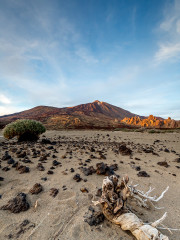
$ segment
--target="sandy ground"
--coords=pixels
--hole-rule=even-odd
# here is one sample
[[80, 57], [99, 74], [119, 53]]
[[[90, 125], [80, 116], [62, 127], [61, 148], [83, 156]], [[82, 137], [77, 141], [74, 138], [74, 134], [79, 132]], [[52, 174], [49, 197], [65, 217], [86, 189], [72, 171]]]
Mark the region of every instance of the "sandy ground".
[[[174, 160], [180, 157], [180, 133], [153, 134], [147, 133], [113, 131], [47, 131], [45, 135], [49, 139], [57, 141], [56, 145], [53, 145], [53, 149], [47, 149], [49, 144], [43, 145], [37, 142], [34, 146], [25, 144], [16, 144], [15, 140], [8, 142], [10, 144], [0, 144], [0, 160], [7, 150], [14, 160], [22, 160], [17, 158], [16, 154], [11, 151], [12, 148], [22, 149], [29, 153], [28, 157], [34, 163], [22, 163], [30, 168], [30, 172], [21, 174], [14, 168], [10, 166], [10, 170], [6, 172], [1, 170], [8, 165], [6, 161], [0, 161], [0, 176], [4, 178], [4, 181], [0, 181], [0, 208], [20, 192], [26, 193], [31, 208], [27, 211], [15, 214], [5, 210], [0, 210], [0, 239], [35, 239], [48, 240], [52, 239], [67, 240], [99, 240], [103, 239], [116, 240], [133, 240], [134, 238], [130, 233], [124, 232], [117, 226], [106, 220], [100, 226], [89, 226], [84, 220], [84, 216], [91, 204], [92, 197], [101, 186], [104, 176], [96, 174], [85, 176], [79, 168], [84, 164], [96, 168], [96, 164], [102, 161], [108, 165], [118, 163], [118, 169], [115, 173], [123, 177], [126, 173], [134, 184], [139, 184], [139, 190], [147, 191], [150, 186], [155, 187], [153, 195], [157, 195], [169, 185], [169, 190], [161, 201], [156, 206], [165, 208], [160, 210], [152, 209], [151, 210], [139, 209], [137, 215], [141, 217], [144, 221], [151, 222], [161, 217], [167, 211], [168, 217], [164, 220], [164, 225], [173, 228], [180, 228], [180, 167], [180, 163], [174, 162]], [[40, 157], [32, 158], [31, 148], [39, 149], [41, 155], [45, 152], [51, 154], [43, 165], [46, 171], [39, 171], [36, 167]], [[123, 156], [112, 151], [113, 145], [122, 142], [126, 143], [127, 147], [131, 148], [133, 152], [132, 156]], [[31, 195], [29, 191], [35, 183], [40, 183], [43, 187], [43, 191], [36, 195]], [[167, 230], [160, 230], [172, 240], [180, 240], [180, 231], [174, 231], [172, 236]], [[138, 177], [134, 166], [139, 166], [151, 176], [149, 177]], [[62, 163], [53, 169], [54, 174], [48, 176], [47, 172], [52, 166], [53, 159]], [[56, 188], [60, 190], [58, 194], [54, 199], [50, 194], [50, 188]], [[149, 153], [145, 153], [142, 148], [148, 149], [151, 146], [159, 156]], [[22, 232], [20, 225], [27, 218], [30, 222]], [[170, 166], [167, 168], [156, 164], [165, 159]], [[81, 176], [83, 181], [77, 182], [72, 178], [78, 172]], [[107, 159], [101, 159], [97, 150], [102, 150]], [[85, 194], [79, 190], [85, 186], [89, 192]], [[34, 210], [35, 201], [39, 201], [36, 210]], [[95, 152], [91, 152], [91, 147], [95, 147]], [[84, 161], [88, 159], [92, 159], [90, 163]], [[75, 173], [69, 170], [74, 167]], [[170, 152], [163, 151], [166, 147]], [[0, 143], [5, 140], [0, 137]], [[42, 180], [42, 178], [47, 177], [47, 181]], [[58, 158], [53, 158], [53, 154]]]

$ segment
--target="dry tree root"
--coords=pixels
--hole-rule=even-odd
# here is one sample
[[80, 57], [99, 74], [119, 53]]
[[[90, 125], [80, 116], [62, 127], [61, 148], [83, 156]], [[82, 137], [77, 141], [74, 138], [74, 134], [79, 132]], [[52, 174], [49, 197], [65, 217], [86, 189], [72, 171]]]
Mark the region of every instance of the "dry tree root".
[[136, 190], [137, 185], [133, 186], [134, 185], [128, 185], [129, 180], [128, 176], [122, 179], [121, 183], [118, 183], [118, 179], [115, 175], [111, 175], [113, 176], [107, 177], [103, 180], [102, 189], [102, 195], [98, 201], [93, 201], [94, 205], [101, 204], [104, 216], [109, 220], [114, 223], [120, 225], [123, 230], [129, 230], [135, 236], [137, 240], [169, 240], [169, 238], [158, 231], [156, 227], [162, 223], [166, 216], [166, 212], [163, 217], [151, 224], [146, 224], [133, 213], [129, 209], [127, 205], [130, 201], [135, 200], [138, 205], [148, 208], [151, 203], [154, 207], [153, 203], [158, 201], [163, 198], [166, 191], [167, 193], [168, 188], [161, 194], [159, 198], [148, 196], [154, 190], [150, 188], [148, 192], [145, 193], [137, 189]]

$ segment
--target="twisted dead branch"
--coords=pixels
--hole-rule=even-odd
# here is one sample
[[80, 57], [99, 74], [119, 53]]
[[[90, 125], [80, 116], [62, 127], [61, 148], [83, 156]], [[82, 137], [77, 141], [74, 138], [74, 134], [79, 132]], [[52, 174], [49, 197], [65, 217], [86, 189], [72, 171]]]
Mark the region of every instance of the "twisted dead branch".
[[98, 201], [93, 201], [94, 205], [101, 204], [103, 213], [107, 219], [116, 224], [120, 225], [123, 230], [129, 230], [135, 236], [137, 240], [169, 240], [169, 238], [161, 233], [157, 229], [158, 225], [162, 225], [163, 220], [167, 217], [167, 212], [158, 220], [150, 224], [143, 223], [143, 221], [137, 217], [134, 213], [131, 212], [128, 206], [128, 202], [135, 201], [139, 206], [147, 208], [160, 200], [168, 190], [169, 187], [166, 188], [159, 197], [154, 196], [150, 196], [150, 194], [154, 189], [150, 188], [146, 193], [137, 189], [137, 185], [128, 185], [129, 179], [127, 176], [122, 179], [120, 184], [118, 183], [118, 179], [115, 175], [111, 175], [113, 176], [107, 177], [103, 180], [102, 189], [102, 195]]

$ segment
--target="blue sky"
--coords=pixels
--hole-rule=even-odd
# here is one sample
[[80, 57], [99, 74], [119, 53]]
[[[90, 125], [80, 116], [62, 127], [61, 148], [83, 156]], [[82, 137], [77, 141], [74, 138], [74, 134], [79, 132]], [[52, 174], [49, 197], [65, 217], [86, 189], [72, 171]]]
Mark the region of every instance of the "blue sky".
[[40, 105], [54, 106], [59, 107], [72, 106], [93, 101], [97, 99], [123, 108], [139, 115], [145, 115], [154, 114], [165, 118], [169, 116], [175, 119], [180, 119], [180, 1], [160, 0], [59, 0], [0, 0], [0, 115], [17, 112]]

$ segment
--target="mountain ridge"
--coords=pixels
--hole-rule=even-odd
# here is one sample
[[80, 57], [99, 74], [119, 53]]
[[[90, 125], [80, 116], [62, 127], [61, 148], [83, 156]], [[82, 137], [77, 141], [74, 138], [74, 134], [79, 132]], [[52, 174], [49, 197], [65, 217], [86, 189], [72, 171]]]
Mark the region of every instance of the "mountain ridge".
[[5, 115], [0, 117], [0, 121], [8, 123], [14, 121], [18, 119], [32, 119], [37, 120], [43, 122], [46, 126], [54, 128], [73, 128], [84, 127], [107, 128], [113, 126], [118, 126], [122, 125], [121, 120], [126, 117], [132, 117], [139, 116], [124, 109], [99, 100], [95, 100], [95, 101], [91, 103], [81, 104], [71, 107], [65, 107], [61, 108], [41, 105], [33, 108], [16, 113]]
[[180, 121], [176, 121], [170, 118], [166, 120], [159, 117], [154, 117], [152, 114], [148, 117], [140, 116], [124, 109], [99, 100], [95, 100], [94, 102], [84, 104], [80, 104], [76, 106], [59, 108], [58, 107], [46, 106], [41, 105], [30, 109], [8, 115], [0, 116], [0, 128], [4, 127], [7, 124], [18, 119], [31, 119], [36, 120], [41, 122], [45, 125], [47, 129], [97, 129], [105, 129], [124, 128], [122, 127], [131, 128], [138, 128], [142, 127], [153, 128], [175, 128], [180, 127]]

